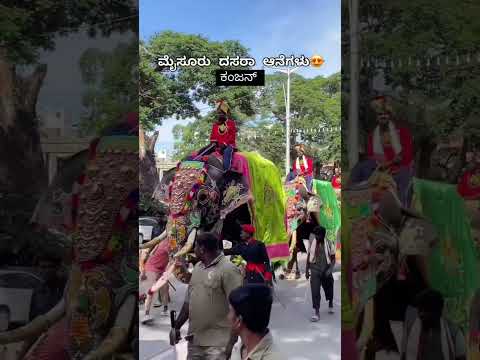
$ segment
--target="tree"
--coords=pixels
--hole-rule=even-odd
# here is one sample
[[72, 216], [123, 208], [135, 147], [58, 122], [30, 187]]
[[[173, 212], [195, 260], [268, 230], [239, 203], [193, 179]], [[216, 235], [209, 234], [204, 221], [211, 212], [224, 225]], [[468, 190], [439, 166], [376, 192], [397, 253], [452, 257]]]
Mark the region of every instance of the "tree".
[[[326, 78], [321, 76], [309, 80], [297, 74], [291, 77], [291, 97], [290, 104], [291, 126], [294, 131], [291, 137], [291, 144], [294, 145], [297, 139], [308, 146], [312, 156], [323, 161], [332, 161], [340, 158], [340, 125], [341, 103], [340, 89], [341, 75], [337, 73]], [[265, 88], [261, 92], [259, 103], [260, 108], [259, 112], [265, 116], [269, 113], [283, 128], [285, 123], [285, 105], [283, 87], [286, 80], [286, 75], [279, 73], [267, 76]], [[323, 131], [314, 131], [318, 129]]]
[[[200, 117], [200, 110], [197, 103], [213, 105], [215, 101], [221, 98], [229, 102], [235, 101], [235, 110], [247, 114], [253, 114], [252, 102], [254, 93], [251, 89], [241, 87], [225, 88], [216, 86], [214, 71], [219, 68], [217, 58], [225, 56], [248, 56], [248, 50], [236, 41], [215, 42], [198, 35], [190, 35], [169, 31], [165, 31], [151, 38], [148, 42], [140, 44], [140, 119], [145, 129], [152, 129], [156, 125], [160, 125], [163, 119], [174, 116], [183, 119]], [[171, 72], [167, 69], [160, 69], [157, 64], [158, 56], [168, 55], [172, 58], [184, 56], [193, 58], [205, 56], [212, 60], [211, 65], [206, 67], [180, 68], [175, 72]]]
[[[340, 74], [335, 74], [327, 78], [319, 77], [312, 79], [306, 79], [298, 75], [293, 76], [291, 87], [291, 102], [292, 128], [302, 130], [298, 135], [300, 141], [305, 142], [309, 148], [310, 155], [324, 162], [336, 160], [340, 158], [340, 87]], [[238, 111], [232, 115], [237, 123], [238, 130], [237, 143], [240, 149], [247, 151], [257, 151], [283, 169], [285, 158], [285, 108], [282, 85], [286, 79], [284, 74], [277, 74], [266, 76], [266, 83], [264, 88], [252, 90], [255, 94], [255, 99], [253, 103], [255, 114], [250, 116]], [[211, 127], [217, 116], [212, 112], [200, 118], [185, 126], [177, 125], [174, 129], [175, 147], [176, 151], [175, 156], [178, 160], [184, 157], [208, 143]], [[312, 131], [322, 127], [326, 128], [324, 132]], [[292, 136], [292, 148], [295, 141], [294, 135]], [[236, 105], [235, 98], [229, 104]]]
[[[136, 4], [130, 0], [122, 0], [111, 2], [85, 0], [71, 1], [38, 0], [26, 1], [6, 0], [0, 6], [0, 88], [0, 192], [2, 199], [0, 229], [3, 243], [13, 247], [28, 243], [25, 248], [31, 248], [33, 242], [40, 243], [38, 234], [32, 235], [31, 229], [25, 226], [37, 201], [40, 192], [44, 190], [47, 182], [47, 173], [43, 162], [36, 106], [38, 95], [47, 72], [47, 65], [38, 63], [40, 50], [54, 50], [57, 37], [85, 30], [92, 36], [100, 33], [106, 36], [115, 31], [136, 31], [138, 24]], [[22, 75], [21, 71], [25, 65], [34, 67], [30, 75]]]
[[137, 24], [135, 3], [129, 0], [123, 0], [110, 3], [81, 0], [74, 3], [49, 0], [17, 1], [4, 1], [0, 7], [2, 14], [0, 21], [0, 80], [1, 86], [0, 93], [0, 172], [3, 176], [0, 185], [0, 191], [26, 193], [28, 189], [34, 196], [46, 185], [46, 176], [40, 146], [39, 125], [35, 111], [38, 95], [47, 71], [46, 65], [37, 64], [31, 75], [22, 77], [17, 70], [20, 65], [36, 64], [40, 50], [54, 50], [56, 37], [79, 31], [84, 26], [92, 36], [99, 32], [107, 34], [113, 31], [123, 31], [135, 29]]
[[[361, 44], [361, 55], [365, 60], [370, 59], [370, 65], [363, 67], [361, 74], [361, 116], [364, 120], [363, 128], [372, 128], [373, 116], [368, 110], [368, 103], [373, 94], [373, 79], [380, 74], [384, 74], [387, 85], [392, 89], [397, 100], [397, 113], [406, 119], [413, 128], [416, 144], [422, 159], [428, 160], [435, 143], [455, 131], [466, 130], [473, 118], [478, 118], [479, 114], [478, 98], [479, 90], [480, 71], [475, 61], [467, 61], [467, 54], [477, 54], [479, 47], [477, 39], [480, 34], [480, 27], [477, 20], [480, 9], [480, 3], [464, 0], [453, 2], [442, 0], [435, 3], [425, 0], [416, 0], [405, 2], [371, 0], [360, 4]], [[418, 169], [428, 168], [428, 164], [422, 161]], [[348, 79], [348, 66], [344, 75]], [[392, 59], [398, 66], [391, 66]], [[345, 50], [348, 50], [348, 40], [345, 44]], [[349, 56], [344, 50], [343, 55]], [[348, 24], [348, 20], [341, 23]]]
[[111, 126], [126, 113], [138, 111], [138, 81], [136, 77], [138, 62], [138, 42], [133, 40], [130, 44], [121, 43], [111, 52], [104, 52], [98, 49], [89, 49], [84, 52], [79, 62], [83, 80], [88, 86], [83, 98], [83, 104], [87, 110], [81, 120], [81, 127], [84, 132], [89, 133], [93, 132], [100, 133], [104, 129]]

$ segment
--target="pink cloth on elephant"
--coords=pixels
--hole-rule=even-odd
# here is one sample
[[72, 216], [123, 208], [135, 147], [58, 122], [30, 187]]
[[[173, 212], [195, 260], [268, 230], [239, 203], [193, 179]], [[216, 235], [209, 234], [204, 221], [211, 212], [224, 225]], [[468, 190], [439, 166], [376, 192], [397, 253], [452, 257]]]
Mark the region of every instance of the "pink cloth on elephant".
[[248, 184], [250, 188], [250, 175], [249, 171], [248, 162], [246, 158], [241, 154], [243, 153], [235, 152], [233, 154], [231, 170], [232, 168], [232, 170], [242, 174], [248, 180]]
[[46, 337], [36, 344], [34, 349], [28, 353], [24, 360], [48, 360], [52, 359], [59, 360], [69, 360], [70, 357], [67, 351], [67, 335], [66, 318], [63, 318], [49, 329]]

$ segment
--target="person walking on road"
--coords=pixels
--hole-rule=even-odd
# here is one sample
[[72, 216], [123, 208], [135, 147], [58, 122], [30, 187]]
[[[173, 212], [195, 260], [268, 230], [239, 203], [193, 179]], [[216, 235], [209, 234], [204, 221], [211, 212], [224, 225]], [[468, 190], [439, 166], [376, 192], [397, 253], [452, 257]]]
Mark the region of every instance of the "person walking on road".
[[267, 286], [262, 284], [248, 284], [232, 291], [229, 296], [230, 309], [228, 317], [234, 333], [239, 335], [242, 342], [241, 351], [241, 359], [245, 360], [249, 359], [254, 360], [281, 360], [283, 358], [275, 347], [272, 336], [268, 328], [273, 300], [271, 289]]
[[195, 239], [195, 254], [199, 261], [194, 267], [188, 288], [186, 298], [179, 315], [175, 320], [170, 335], [170, 344], [175, 345], [180, 339], [180, 328], [189, 320], [188, 336], [184, 337], [188, 340], [188, 360], [223, 360], [230, 359], [233, 347], [239, 337], [232, 332], [232, 328], [228, 320], [229, 305], [228, 298], [232, 290], [242, 285], [243, 280], [241, 272], [234, 264], [230, 262], [220, 250], [218, 238], [213, 233], [202, 233]]
[[324, 289], [326, 299], [329, 304], [329, 313], [333, 313], [333, 292], [334, 282], [332, 273], [335, 262], [335, 253], [334, 246], [325, 240], [326, 230], [320, 226], [316, 226], [310, 235], [309, 240], [309, 246], [307, 254], [306, 274], [306, 278], [310, 280], [312, 299], [312, 303], [314, 311], [310, 321], [315, 322], [319, 321], [320, 317], [321, 288]]
[[[145, 308], [145, 314], [142, 323], [145, 324], [154, 320], [150, 313], [154, 293], [151, 290], [152, 286], [157, 282], [165, 271], [169, 261], [169, 242], [163, 239], [166, 237], [165, 233], [140, 247], [142, 250], [150, 248], [150, 251], [143, 267], [141, 270], [140, 281], [140, 285], [141, 295], [146, 295]], [[164, 307], [163, 308], [162, 316], [168, 316], [169, 292], [169, 284], [167, 283], [159, 289], [159, 305]]]
[[403, 340], [401, 350], [401, 360], [415, 360], [419, 359], [430, 360], [466, 360], [466, 341], [463, 333], [460, 328], [443, 317], [444, 300], [442, 295], [437, 291], [430, 289], [426, 289], [416, 297], [416, 310], [413, 306], [408, 308], [405, 316]]
[[255, 231], [255, 227], [250, 224], [245, 224], [241, 226], [241, 242], [232, 248], [224, 250], [224, 254], [227, 256], [234, 255], [232, 256], [239, 255], [247, 262], [245, 269], [245, 283], [261, 283], [272, 284], [272, 274], [270, 262], [266, 248], [264, 244], [254, 238]]

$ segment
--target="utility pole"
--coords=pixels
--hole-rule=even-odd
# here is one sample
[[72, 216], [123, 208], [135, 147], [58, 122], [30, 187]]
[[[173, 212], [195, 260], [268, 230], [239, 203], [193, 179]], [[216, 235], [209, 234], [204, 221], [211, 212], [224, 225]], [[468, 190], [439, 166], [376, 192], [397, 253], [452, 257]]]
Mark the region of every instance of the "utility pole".
[[359, 7], [358, 0], [349, 0], [349, 16], [350, 38], [350, 91], [348, 133], [348, 151], [349, 168], [351, 169], [358, 163], [359, 145], [359, 128], [358, 124], [359, 110]]
[[292, 71], [291, 69], [287, 69], [287, 96], [286, 117], [286, 170], [286, 174], [287, 176], [290, 170], [290, 75]]
[[274, 69], [287, 74], [287, 86], [285, 99], [286, 117], [286, 151], [285, 174], [288, 175], [290, 171], [290, 146], [291, 148], [290, 139], [290, 85], [291, 73], [295, 72], [299, 67], [289, 68], [284, 69], [272, 68]]

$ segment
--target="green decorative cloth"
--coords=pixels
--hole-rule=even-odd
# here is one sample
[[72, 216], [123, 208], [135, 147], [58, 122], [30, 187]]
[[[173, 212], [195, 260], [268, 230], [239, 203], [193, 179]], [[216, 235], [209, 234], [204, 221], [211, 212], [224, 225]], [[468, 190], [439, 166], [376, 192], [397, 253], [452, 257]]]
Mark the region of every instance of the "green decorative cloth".
[[466, 212], [464, 200], [458, 194], [455, 185], [446, 184], [418, 179], [414, 179], [414, 192], [415, 196], [414, 203], [417, 210], [433, 223], [439, 234], [440, 242], [429, 259], [429, 275], [432, 286], [444, 295], [446, 306], [446, 316], [465, 330], [468, 329], [470, 303], [476, 289], [480, 287], [480, 259], [478, 251], [472, 238], [471, 227], [468, 213]]
[[285, 207], [286, 199], [281, 180], [281, 175], [277, 167], [270, 161], [262, 157], [256, 152], [245, 152], [241, 154], [246, 158], [248, 162], [250, 181], [250, 189], [253, 196], [253, 203], [250, 207], [253, 217], [256, 230], [255, 237], [266, 245], [267, 251], [272, 262], [288, 260], [289, 255], [288, 240], [285, 224]]
[[336, 235], [341, 223], [341, 213], [340, 208], [336, 194], [330, 182], [313, 179], [313, 192], [321, 198], [323, 205], [321, 208], [319, 216], [320, 216], [319, 222], [327, 230], [326, 239], [332, 243], [336, 243]]

